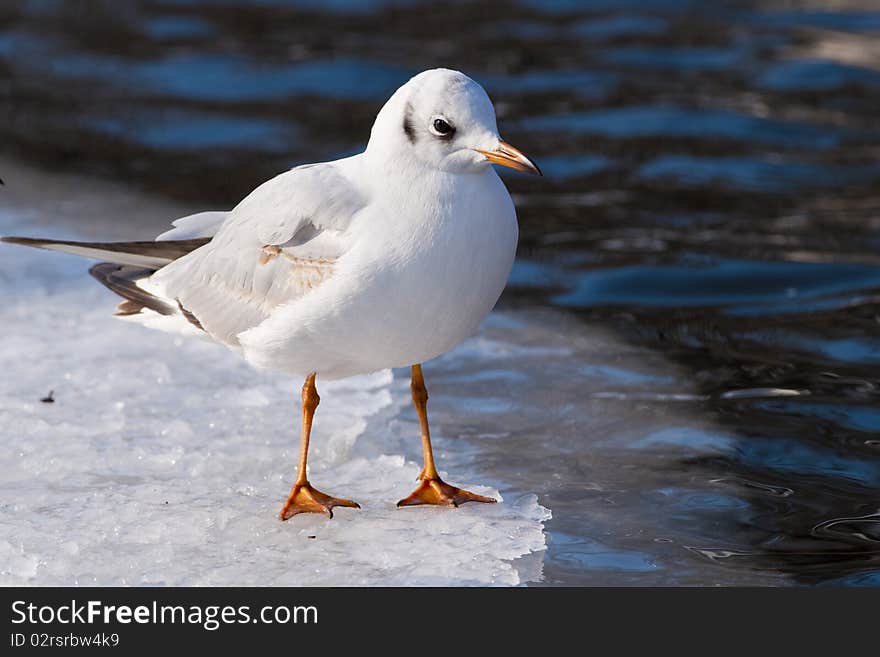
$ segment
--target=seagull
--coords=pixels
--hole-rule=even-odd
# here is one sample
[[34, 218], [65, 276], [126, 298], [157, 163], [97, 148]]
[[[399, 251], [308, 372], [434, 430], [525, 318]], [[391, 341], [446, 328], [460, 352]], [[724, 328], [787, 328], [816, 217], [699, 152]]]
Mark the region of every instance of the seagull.
[[357, 502], [323, 493], [308, 482], [307, 465], [311, 427], [319, 400], [315, 379], [333, 380], [395, 367], [411, 367], [411, 396], [420, 423], [423, 463], [416, 490], [396, 504], [400, 507], [423, 504], [457, 506], [467, 502], [496, 502], [441, 480], [433, 456], [427, 412], [427, 393], [421, 364], [442, 354], [472, 334], [494, 306], [505, 285], [514, 260], [518, 236], [516, 212], [510, 195], [491, 163], [541, 176], [535, 163], [499, 136], [493, 104], [482, 87], [463, 73], [445, 68], [420, 72], [398, 89], [378, 112], [364, 152], [335, 161], [298, 166], [261, 184], [230, 211], [204, 212], [181, 218], [152, 242], [82, 242], [5, 236], [2, 241], [84, 256], [102, 261], [89, 269], [92, 276], [122, 298], [115, 315], [150, 327], [180, 334], [203, 336], [231, 348], [253, 366], [304, 377], [300, 455], [295, 482], [279, 514], [283, 521], [301, 513], [324, 513], [332, 517], [334, 507], [360, 508]]

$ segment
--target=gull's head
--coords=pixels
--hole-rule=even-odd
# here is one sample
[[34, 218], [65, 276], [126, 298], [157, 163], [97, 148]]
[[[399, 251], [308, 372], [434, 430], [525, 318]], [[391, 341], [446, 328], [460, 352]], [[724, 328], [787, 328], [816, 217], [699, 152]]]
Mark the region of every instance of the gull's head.
[[502, 140], [498, 132], [494, 107], [484, 89], [472, 79], [460, 72], [446, 69], [433, 69], [416, 75], [395, 92], [380, 112], [374, 124], [368, 149], [394, 159], [408, 155], [429, 167], [453, 173], [472, 173], [484, 171], [492, 162], [522, 171], [541, 175], [539, 168], [521, 152]]

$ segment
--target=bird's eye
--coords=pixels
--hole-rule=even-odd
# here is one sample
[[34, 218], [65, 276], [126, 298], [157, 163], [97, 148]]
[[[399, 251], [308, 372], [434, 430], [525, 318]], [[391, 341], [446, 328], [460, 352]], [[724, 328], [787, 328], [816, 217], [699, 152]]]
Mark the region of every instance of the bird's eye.
[[443, 138], [449, 138], [454, 134], [455, 130], [444, 118], [434, 118], [431, 124], [431, 132], [437, 136]]

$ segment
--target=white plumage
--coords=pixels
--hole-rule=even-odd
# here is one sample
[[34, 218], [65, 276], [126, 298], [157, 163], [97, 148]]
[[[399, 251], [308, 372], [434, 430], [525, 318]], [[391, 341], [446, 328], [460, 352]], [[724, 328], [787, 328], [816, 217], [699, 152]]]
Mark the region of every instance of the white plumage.
[[[212, 338], [238, 350], [253, 365], [303, 375], [316, 371], [321, 378], [339, 378], [389, 367], [407, 366], [438, 356], [472, 333], [499, 297], [511, 268], [518, 238], [514, 206], [501, 180], [479, 151], [495, 151], [500, 144], [491, 103], [480, 86], [459, 72], [435, 69], [415, 77], [394, 94], [377, 117], [366, 152], [343, 160], [297, 167], [262, 184], [231, 211], [202, 213], [178, 220], [158, 239], [185, 239], [213, 236], [211, 242], [137, 282], [143, 289], [192, 313]], [[148, 309], [132, 317], [154, 326], [191, 333], [193, 326], [181, 316], [156, 318]], [[431, 118], [437, 114], [454, 125], [458, 149], [431, 134]]]

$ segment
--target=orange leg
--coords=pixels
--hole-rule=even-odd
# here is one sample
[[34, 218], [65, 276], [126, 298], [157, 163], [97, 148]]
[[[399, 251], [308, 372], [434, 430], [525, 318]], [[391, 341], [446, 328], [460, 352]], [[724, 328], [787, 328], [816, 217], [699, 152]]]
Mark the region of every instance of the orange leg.
[[432, 450], [427, 413], [427, 403], [428, 397], [420, 363], [412, 366], [411, 390], [413, 402], [419, 418], [424, 458], [424, 466], [419, 476], [420, 483], [413, 493], [398, 502], [397, 507], [426, 504], [458, 506], [467, 502], [495, 503], [495, 499], [473, 493], [446, 483], [440, 478], [435, 466]]
[[286, 520], [300, 513], [327, 513], [332, 519], [334, 506], [360, 508], [358, 504], [348, 499], [337, 498], [324, 494], [311, 486], [307, 478], [307, 461], [312, 420], [320, 399], [315, 386], [316, 373], [312, 373], [307, 377], [302, 390], [302, 430], [301, 447], [297, 478], [291, 490], [290, 494], [279, 515], [281, 520]]

